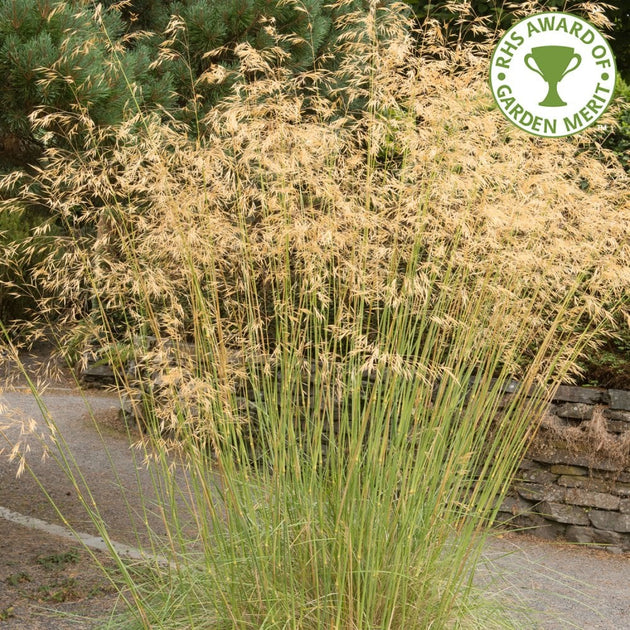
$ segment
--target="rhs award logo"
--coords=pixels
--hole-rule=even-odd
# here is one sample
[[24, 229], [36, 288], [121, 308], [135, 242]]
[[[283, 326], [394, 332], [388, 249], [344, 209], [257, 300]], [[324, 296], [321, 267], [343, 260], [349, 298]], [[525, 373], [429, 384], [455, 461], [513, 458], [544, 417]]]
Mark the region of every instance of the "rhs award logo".
[[611, 48], [600, 32], [585, 20], [567, 13], [549, 12], [531, 16], [512, 26], [501, 39], [493, 53], [490, 69], [490, 84], [495, 100], [506, 118], [526, 132], [539, 136], [558, 137], [575, 134], [592, 125], [605, 111], [613, 96], [616, 74], [615, 62]]

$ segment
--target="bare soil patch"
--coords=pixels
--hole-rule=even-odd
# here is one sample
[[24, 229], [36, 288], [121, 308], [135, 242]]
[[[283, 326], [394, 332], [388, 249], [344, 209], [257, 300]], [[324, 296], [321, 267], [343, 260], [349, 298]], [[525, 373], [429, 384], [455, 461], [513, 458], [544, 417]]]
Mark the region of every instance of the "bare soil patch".
[[[106, 617], [115, 606], [117, 597], [114, 587], [97, 567], [88, 553], [77, 545], [51, 535], [46, 535], [7, 521], [0, 519], [0, 629], [58, 630], [97, 627], [99, 618]], [[101, 560], [107, 561], [102, 553]]]

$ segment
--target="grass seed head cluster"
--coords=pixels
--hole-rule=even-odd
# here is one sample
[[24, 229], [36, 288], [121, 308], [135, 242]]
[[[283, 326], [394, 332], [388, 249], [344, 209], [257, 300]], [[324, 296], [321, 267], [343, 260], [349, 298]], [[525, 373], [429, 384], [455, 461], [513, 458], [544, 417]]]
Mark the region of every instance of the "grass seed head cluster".
[[[412, 34], [401, 13], [372, 4], [367, 14], [347, 13], [336, 66], [294, 75], [283, 67], [281, 47], [262, 52], [240, 44], [234, 92], [203, 119], [204, 136], [192, 140], [182, 127], [156, 116], [139, 113], [115, 129], [82, 129], [83, 146], [77, 154], [51, 150], [33, 188], [23, 190], [21, 203], [43, 199], [66, 229], [32, 278], [43, 294], [41, 314], [61, 331], [61, 346], [81, 337], [99, 344], [119, 370], [119, 384], [138, 398], [159, 453], [173, 436], [187, 463], [194, 536], [176, 509], [164, 510], [174, 570], [156, 570], [151, 588], [129, 578], [126, 591], [139, 627], [250, 628], [378, 628], [493, 627], [497, 616], [477, 605], [467, 573], [479, 550], [478, 537], [490, 520], [541, 414], [548, 386], [558, 381], [627, 294], [630, 278], [630, 200], [628, 179], [612, 155], [585, 151], [588, 135], [562, 140], [529, 137], [505, 121], [493, 103], [485, 77], [489, 45], [445, 47], [434, 25]], [[505, 408], [500, 383], [515, 375], [522, 388]], [[168, 483], [159, 485], [165, 506], [176, 506], [178, 491]], [[225, 73], [210, 70], [203, 80], [221, 80]], [[171, 474], [164, 454], [164, 478]]]

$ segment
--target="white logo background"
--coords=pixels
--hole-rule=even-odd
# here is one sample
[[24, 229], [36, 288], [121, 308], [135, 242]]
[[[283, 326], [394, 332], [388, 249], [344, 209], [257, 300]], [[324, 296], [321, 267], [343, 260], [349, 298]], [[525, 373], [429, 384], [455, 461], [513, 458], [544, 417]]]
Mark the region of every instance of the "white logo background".
[[[491, 62], [490, 83], [496, 101], [505, 116], [512, 122], [526, 131], [539, 135], [558, 137], [578, 132], [594, 123], [604, 112], [613, 97], [616, 72], [614, 58], [610, 47], [602, 35], [592, 25], [578, 17], [565, 13], [553, 12], [531, 16], [519, 22], [507, 31], [495, 48]], [[557, 85], [558, 94], [567, 105], [552, 107], [539, 105], [548, 93], [549, 85], [541, 76], [526, 65], [525, 56], [531, 54], [533, 48], [541, 46], [564, 46], [572, 48], [581, 58], [579, 65], [563, 77]], [[555, 28], [564, 17], [568, 33], [563, 30], [542, 30], [541, 21], [553, 19]], [[517, 103], [534, 118], [539, 117], [543, 122], [528, 122], [530, 117], [514, 107]], [[544, 119], [555, 122], [555, 131], [551, 131], [552, 124], [545, 125]], [[528, 23], [534, 26], [539, 32], [528, 29]], [[569, 68], [575, 65], [575, 60], [571, 60]], [[537, 66], [530, 58], [529, 65]]]

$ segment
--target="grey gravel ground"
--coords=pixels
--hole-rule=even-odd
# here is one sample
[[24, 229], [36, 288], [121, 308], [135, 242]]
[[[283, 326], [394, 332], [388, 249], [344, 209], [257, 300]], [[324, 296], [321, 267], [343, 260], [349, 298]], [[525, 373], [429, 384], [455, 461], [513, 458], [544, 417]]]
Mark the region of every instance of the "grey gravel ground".
[[517, 627], [550, 630], [578, 629], [583, 630], [630, 630], [630, 554], [619, 555], [569, 544], [545, 541], [521, 534], [512, 533], [491, 539], [486, 549], [485, 558], [477, 573], [477, 583], [489, 585], [492, 592], [501, 594], [503, 600], [521, 605], [529, 614], [517, 616]]
[[[510, 534], [495, 538], [489, 542], [477, 580], [506, 602], [520, 602], [534, 619], [519, 616], [517, 627], [550, 630], [577, 628], [588, 630], [630, 630], [630, 555], [622, 556]], [[146, 517], [140, 513], [134, 514], [134, 506], [123, 509], [118, 484], [125, 486], [132, 497], [139, 485], [149, 484], [149, 476], [134, 459], [129, 439], [117, 421], [118, 400], [114, 395], [91, 391], [84, 399], [75, 389], [49, 389], [43, 399], [66, 439], [70, 441], [80, 469], [84, 473], [114, 537], [128, 544], [138, 543], [132, 521]], [[36, 574], [35, 558], [54, 550], [69, 549], [71, 544], [54, 536], [0, 519], [0, 629], [89, 628], [87, 621], [41, 617], [42, 610], [70, 610], [78, 614], [105, 612], [114, 604], [114, 595], [105, 588], [79, 596], [78, 600], [58, 604], [32, 600], [6, 581], [26, 568]], [[16, 462], [7, 462], [6, 452], [0, 456], [0, 507], [58, 524], [61, 519], [28, 474], [16, 479]], [[94, 533], [94, 528], [76, 499], [75, 489], [50, 461], [43, 463], [38, 455], [36, 442], [31, 439], [30, 461], [46, 489], [59, 504], [69, 521], [80, 531]], [[23, 418], [32, 417], [41, 425], [41, 415], [30, 393], [23, 391], [0, 393], [7, 408], [0, 416], [0, 425], [13, 425], [5, 432], [11, 440], [21, 439], [14, 411], [19, 408]], [[67, 569], [81, 580], [97, 580], [86, 559]], [[100, 436], [85, 405], [91, 406], [101, 428]], [[2, 621], [2, 610], [12, 613]]]

